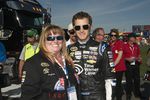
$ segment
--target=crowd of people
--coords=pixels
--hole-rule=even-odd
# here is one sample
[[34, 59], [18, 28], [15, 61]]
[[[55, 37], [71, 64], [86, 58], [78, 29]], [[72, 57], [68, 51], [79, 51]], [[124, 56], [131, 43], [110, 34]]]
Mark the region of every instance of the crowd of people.
[[[119, 38], [119, 33], [118, 29], [111, 29], [109, 35], [108, 33], [109, 38], [105, 42], [105, 32], [103, 27], [99, 27], [94, 30], [91, 36], [92, 20], [92, 16], [85, 12], [81, 11], [73, 15], [72, 22], [68, 26], [68, 34], [70, 38], [67, 42], [65, 39], [65, 33], [63, 29], [59, 26], [54, 24], [44, 26], [40, 35], [38, 41], [36, 40], [37, 30], [33, 29], [27, 30], [27, 44], [23, 48], [19, 58], [20, 59], [19, 66], [19, 78], [21, 81], [21, 100], [122, 100], [122, 96], [124, 91], [122, 85], [122, 81], [124, 73], [126, 77], [126, 100], [132, 100], [132, 91], [135, 97], [141, 98], [140, 87], [140, 72], [139, 68], [142, 61], [140, 53], [140, 49], [135, 40], [136, 38], [136, 34], [132, 33], [128, 35], [126, 43]], [[115, 97], [112, 96], [113, 89], [112, 88], [112, 79], [116, 79], [115, 93]]]

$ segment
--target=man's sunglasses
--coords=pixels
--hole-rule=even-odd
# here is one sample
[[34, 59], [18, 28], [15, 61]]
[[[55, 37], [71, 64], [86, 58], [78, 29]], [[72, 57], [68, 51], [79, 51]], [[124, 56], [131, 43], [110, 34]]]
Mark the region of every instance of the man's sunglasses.
[[64, 39], [63, 36], [48, 36], [47, 39], [47, 41], [51, 41], [58, 40], [63, 40]]
[[75, 33], [75, 32], [76, 31], [72, 30], [67, 31], [72, 35], [76, 34]]
[[100, 34], [96, 34], [96, 36], [105, 36], [101, 34]]
[[[84, 30], [88, 30], [89, 29], [89, 25], [88, 24], [86, 25], [82, 25], [82, 27]], [[78, 26], [74, 26], [74, 28], [77, 32], [78, 31], [81, 29], [81, 26], [77, 25]]]

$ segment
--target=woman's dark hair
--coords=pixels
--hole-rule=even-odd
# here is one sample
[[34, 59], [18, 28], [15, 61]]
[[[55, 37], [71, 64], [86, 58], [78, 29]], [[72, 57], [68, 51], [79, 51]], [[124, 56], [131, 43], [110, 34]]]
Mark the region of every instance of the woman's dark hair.
[[109, 35], [113, 34], [111, 33], [116, 33], [117, 39], [119, 37], [119, 33], [118, 29], [114, 28], [112, 30], [111, 28]]

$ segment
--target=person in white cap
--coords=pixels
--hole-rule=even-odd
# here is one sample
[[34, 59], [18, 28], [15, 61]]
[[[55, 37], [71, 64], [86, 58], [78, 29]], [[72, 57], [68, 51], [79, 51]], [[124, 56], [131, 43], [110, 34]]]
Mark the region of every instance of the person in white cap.
[[74, 29], [72, 24], [71, 22], [68, 26], [68, 32], [67, 32], [69, 36], [69, 40], [66, 42], [66, 46], [71, 45], [69, 44], [74, 44], [76, 41], [76, 35], [74, 31]]

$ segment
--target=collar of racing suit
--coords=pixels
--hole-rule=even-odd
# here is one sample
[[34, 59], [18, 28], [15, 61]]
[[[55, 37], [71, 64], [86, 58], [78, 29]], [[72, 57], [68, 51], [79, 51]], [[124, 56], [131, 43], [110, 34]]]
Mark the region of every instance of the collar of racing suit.
[[78, 38], [78, 42], [81, 44], [86, 44], [87, 42], [90, 38], [89, 36], [85, 41], [80, 41]]

